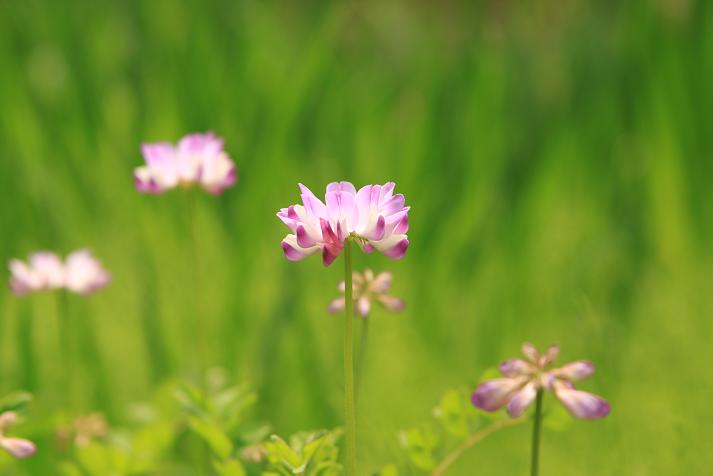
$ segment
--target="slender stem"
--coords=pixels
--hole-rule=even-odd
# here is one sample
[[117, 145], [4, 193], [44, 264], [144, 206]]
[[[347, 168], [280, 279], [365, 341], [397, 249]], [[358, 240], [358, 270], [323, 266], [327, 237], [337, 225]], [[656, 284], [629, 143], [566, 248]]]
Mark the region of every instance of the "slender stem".
[[356, 377], [355, 382], [356, 394], [356, 398], [358, 398], [361, 385], [361, 380], [364, 370], [364, 365], [368, 339], [369, 329], [369, 316], [361, 318], [362, 323], [362, 327], [356, 363]]
[[540, 437], [541, 421], [542, 409], [543, 391], [541, 389], [537, 391], [534, 420], [532, 440], [531, 472], [531, 476], [537, 476], [539, 472], [539, 455]]
[[522, 422], [522, 419], [517, 419], [515, 420], [499, 420], [473, 434], [466, 440], [447, 455], [439, 465], [435, 468], [431, 474], [433, 476], [442, 476], [450, 466], [467, 450], [477, 443], [496, 431], [503, 428], [515, 425]]
[[75, 405], [74, 398], [74, 362], [72, 338], [73, 332], [72, 326], [73, 322], [70, 315], [69, 300], [66, 291], [57, 291], [57, 306], [59, 342], [62, 355], [62, 362], [64, 366], [64, 374], [59, 379], [64, 381], [65, 394], [62, 399], [67, 407], [73, 410]]
[[345, 409], [346, 451], [346, 476], [356, 476], [356, 428], [355, 405], [354, 378], [353, 345], [353, 294], [351, 252], [351, 242], [349, 238], [345, 242], [344, 250], [345, 266], [345, 304], [344, 343], [344, 377], [345, 393], [344, 397]]

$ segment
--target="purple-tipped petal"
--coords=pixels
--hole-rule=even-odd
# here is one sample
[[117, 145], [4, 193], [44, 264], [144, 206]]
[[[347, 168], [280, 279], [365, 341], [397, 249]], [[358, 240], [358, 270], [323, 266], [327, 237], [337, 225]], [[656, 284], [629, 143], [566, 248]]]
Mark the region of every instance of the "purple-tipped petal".
[[574, 361], [559, 368], [552, 371], [552, 372], [556, 377], [570, 381], [578, 381], [587, 378], [593, 374], [595, 370], [593, 363], [588, 361]]
[[537, 393], [535, 382], [530, 382], [514, 395], [508, 404], [507, 411], [511, 417], [516, 418], [522, 415], [527, 408], [531, 405], [535, 398]]
[[306, 230], [304, 226], [300, 225], [296, 227], [296, 233], [297, 243], [302, 247], [306, 248], [311, 247], [316, 245], [315, 240], [311, 237], [309, 235]]
[[381, 252], [387, 257], [398, 260], [403, 258], [408, 248], [409, 244], [408, 239], [403, 239], [392, 247], [384, 250]]
[[596, 395], [586, 392], [577, 390], [572, 386], [556, 381], [553, 385], [554, 391], [557, 397], [560, 401], [574, 417], [582, 419], [598, 419], [607, 416], [610, 412], [611, 408], [608, 402]]
[[345, 303], [345, 297], [343, 296], [338, 298], [337, 298], [332, 301], [331, 302], [328, 307], [328, 311], [333, 314], [344, 311]]
[[383, 293], [387, 292], [391, 289], [392, 283], [392, 274], [389, 272], [382, 272], [377, 275], [373, 279], [370, 286], [370, 290], [375, 293]]
[[500, 364], [500, 370], [504, 377], [515, 377], [531, 373], [534, 371], [533, 365], [529, 363], [522, 359], [510, 359], [505, 361]]
[[325, 246], [322, 251], [323, 261], [323, 265], [326, 267], [332, 264], [334, 261], [338, 256], [338, 254], [331, 251], [329, 247]]
[[0, 447], [1, 447], [13, 456], [17, 458], [24, 458], [33, 455], [36, 451], [36, 447], [34, 443], [26, 439], [9, 437], [2, 437], [0, 440]]
[[293, 261], [298, 261], [305, 258], [305, 257], [320, 251], [319, 247], [303, 248], [299, 246], [295, 235], [288, 235], [282, 240], [281, 246], [288, 260]]
[[485, 382], [478, 386], [478, 387], [472, 395], [471, 400], [473, 405], [488, 412], [493, 412], [498, 410], [508, 403], [514, 394], [519, 391], [526, 382], [526, 378], [520, 377], [518, 378], [507, 378], [497, 379]]
[[400, 312], [404, 310], [406, 306], [405, 300], [396, 297], [385, 295], [378, 295], [377, 298], [381, 305], [382, 305], [388, 310], [392, 312]]
[[379, 241], [383, 239], [385, 235], [386, 231], [386, 221], [384, 216], [380, 215], [377, 219], [377, 221], [374, 227], [366, 236], [369, 240]]

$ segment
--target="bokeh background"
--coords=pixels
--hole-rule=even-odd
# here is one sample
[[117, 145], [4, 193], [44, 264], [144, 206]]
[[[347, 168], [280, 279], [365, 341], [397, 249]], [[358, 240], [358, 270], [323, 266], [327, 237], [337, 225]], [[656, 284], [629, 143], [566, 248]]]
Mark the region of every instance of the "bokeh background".
[[[640, 475], [709, 474], [713, 461], [713, 373], [710, 369], [713, 316], [713, 160], [713, 3], [695, 0], [410, 2], [396, 1], [317, 2], [24, 0], [0, 2], [0, 262], [41, 248], [66, 252], [88, 246], [114, 275], [111, 286], [88, 299], [71, 302], [82, 355], [82, 386], [73, 405], [104, 412], [112, 425], [123, 425], [130, 404], [147, 398], [165, 379], [186, 375], [196, 358], [191, 319], [194, 279], [185, 193], [145, 196], [133, 189], [132, 169], [141, 163], [140, 142], [177, 139], [186, 132], [212, 130], [222, 136], [239, 169], [240, 183], [218, 198], [197, 192], [195, 206], [205, 305], [200, 319], [208, 335], [210, 362], [253, 386], [259, 397], [256, 413], [279, 433], [338, 426], [341, 421], [341, 320], [325, 312], [342, 274], [341, 261], [325, 269], [318, 258], [290, 264], [278, 246], [287, 230], [274, 212], [298, 200], [298, 181], [318, 192], [330, 181], [344, 179], [359, 185], [394, 180], [412, 208], [409, 253], [397, 263], [378, 255], [357, 255], [355, 267], [394, 272], [394, 291], [410, 305], [401, 316], [374, 311], [359, 406], [360, 465], [365, 473], [402, 460], [396, 434], [427, 419], [442, 393], [452, 387], [474, 387], [486, 369], [519, 352], [521, 341], [560, 342], [565, 359], [591, 358], [599, 372], [582, 386], [611, 400], [613, 412], [605, 421], [575, 423], [565, 432], [546, 432], [542, 450], [543, 473], [563, 475]], [[57, 360], [58, 301], [51, 294], [20, 299], [0, 292], [0, 390], [28, 389], [35, 393], [35, 420], [42, 420], [63, 377]], [[467, 453], [450, 474], [525, 474], [529, 459], [529, 427], [504, 430]], [[6, 474], [56, 474], [49, 456], [6, 466]]]

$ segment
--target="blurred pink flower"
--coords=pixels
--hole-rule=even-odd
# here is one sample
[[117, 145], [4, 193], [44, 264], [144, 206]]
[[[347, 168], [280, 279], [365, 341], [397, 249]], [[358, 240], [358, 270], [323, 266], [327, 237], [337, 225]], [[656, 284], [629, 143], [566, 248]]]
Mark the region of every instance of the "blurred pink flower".
[[[392, 282], [392, 274], [389, 272], [382, 272], [375, 276], [371, 269], [367, 269], [362, 272], [353, 272], [353, 299], [356, 304], [356, 311], [364, 318], [368, 317], [371, 307], [371, 301], [374, 300], [388, 310], [394, 312], [401, 312], [405, 307], [405, 302], [401, 299], [388, 294], [391, 288]], [[345, 297], [342, 296], [333, 300], [330, 304], [328, 309], [332, 313], [340, 312], [344, 310], [345, 302]], [[339, 285], [340, 291], [345, 292], [345, 282], [341, 281]]]
[[559, 346], [551, 345], [542, 356], [531, 343], [524, 343], [522, 349], [526, 359], [512, 359], [504, 362], [499, 366], [504, 378], [487, 381], [478, 386], [472, 396], [472, 403], [477, 407], [489, 412], [494, 412], [507, 405], [507, 413], [514, 418], [519, 417], [534, 402], [538, 389], [551, 390], [573, 416], [582, 419], [596, 419], [604, 417], [610, 413], [610, 405], [603, 399], [587, 392], [576, 390], [573, 383], [591, 376], [594, 372], [593, 363], [586, 361], [575, 361], [558, 368], [549, 368], [559, 354]]
[[312, 254], [322, 252], [324, 266], [330, 265], [340, 253], [347, 238], [353, 238], [365, 252], [369, 253], [376, 249], [392, 259], [399, 259], [403, 257], [409, 244], [407, 237], [409, 207], [405, 207], [404, 195], [392, 193], [396, 185], [391, 181], [383, 185], [366, 185], [357, 192], [353, 184], [346, 182], [334, 182], [327, 185], [325, 203], [320, 200], [304, 185], [299, 184], [303, 205], [294, 205], [280, 210], [276, 215], [293, 231], [282, 240], [283, 251], [289, 260], [300, 260]]
[[215, 136], [212, 132], [191, 134], [184, 136], [176, 146], [166, 143], [142, 144], [142, 151], [146, 164], [135, 169], [134, 176], [137, 189], [142, 192], [151, 193], [160, 193], [179, 186], [191, 186], [197, 184], [212, 194], [220, 194], [227, 188], [235, 184], [237, 177], [237, 171], [235, 165], [223, 149], [223, 140]]
[[34, 443], [25, 439], [5, 436], [7, 429], [15, 423], [17, 416], [14, 412], [9, 411], [0, 414], [0, 448], [4, 449], [13, 456], [19, 458], [24, 458], [30, 456], [36, 452], [36, 447]]
[[87, 250], [79, 250], [70, 254], [64, 263], [56, 254], [49, 252], [39, 252], [31, 254], [27, 263], [16, 259], [10, 260], [9, 267], [11, 273], [10, 282], [10, 289], [17, 295], [23, 295], [33, 292], [60, 289], [67, 289], [78, 294], [89, 294], [102, 288], [110, 282], [110, 274], [104, 270], [99, 261]]

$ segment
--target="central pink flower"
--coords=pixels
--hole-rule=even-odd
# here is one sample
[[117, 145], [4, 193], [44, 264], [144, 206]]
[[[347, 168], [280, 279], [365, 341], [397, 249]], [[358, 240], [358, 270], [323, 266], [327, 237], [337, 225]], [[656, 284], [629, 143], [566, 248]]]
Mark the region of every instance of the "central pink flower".
[[345, 240], [352, 239], [368, 254], [375, 249], [393, 259], [403, 258], [409, 244], [407, 236], [409, 207], [405, 207], [404, 195], [393, 193], [395, 185], [392, 181], [382, 185], [367, 185], [357, 191], [351, 182], [333, 182], [326, 187], [325, 203], [318, 199], [305, 185], [299, 184], [303, 205], [294, 205], [280, 210], [276, 215], [293, 231], [282, 240], [282, 247], [288, 259], [295, 261], [315, 253], [322, 252], [324, 266], [330, 265], [343, 249]]

